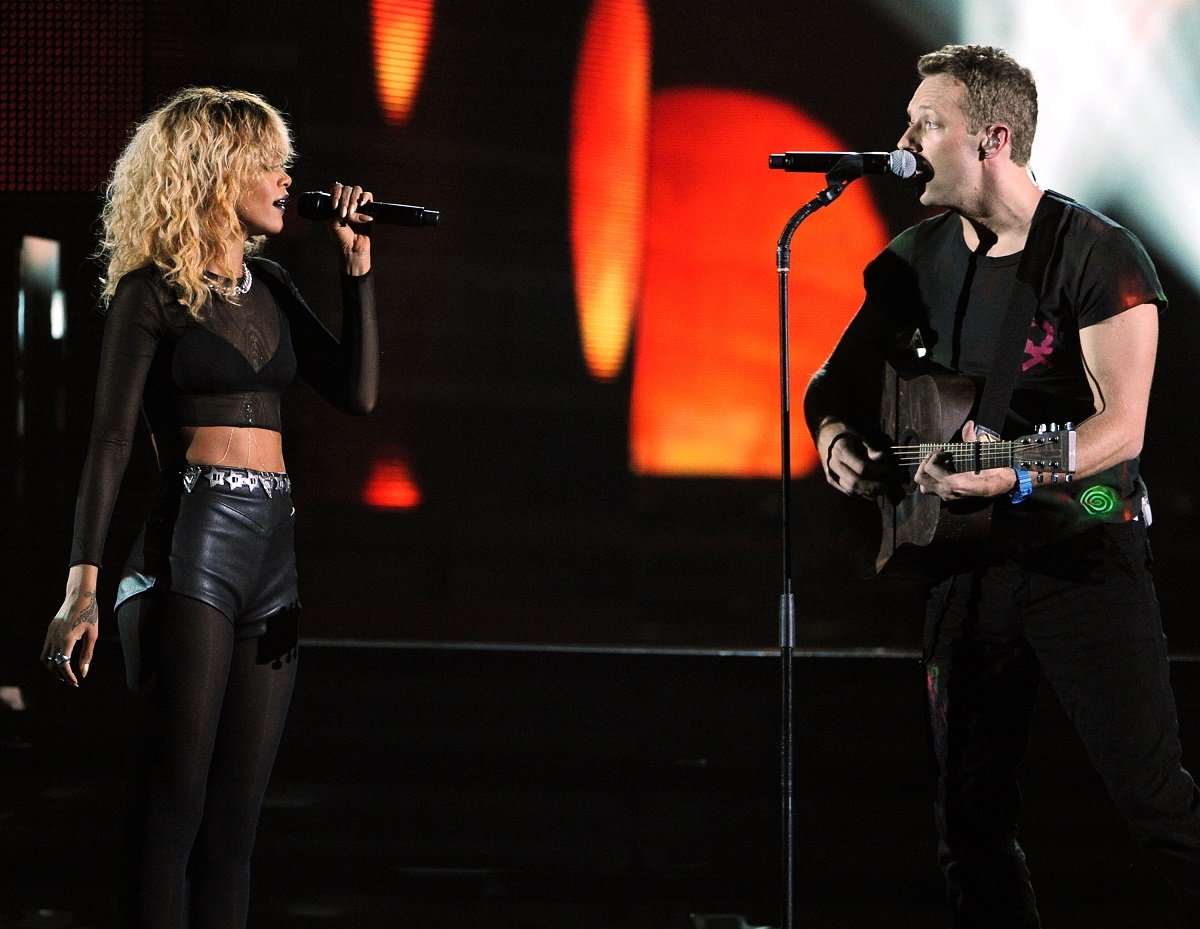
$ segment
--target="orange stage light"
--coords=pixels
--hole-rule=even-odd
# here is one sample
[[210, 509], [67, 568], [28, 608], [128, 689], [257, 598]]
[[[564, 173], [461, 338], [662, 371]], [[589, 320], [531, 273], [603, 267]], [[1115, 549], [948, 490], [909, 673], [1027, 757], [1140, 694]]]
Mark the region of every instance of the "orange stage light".
[[385, 509], [413, 509], [421, 504], [421, 492], [413, 476], [408, 462], [402, 457], [390, 457], [374, 461], [363, 492], [363, 502], [368, 506]]
[[585, 359], [591, 375], [602, 382], [615, 378], [624, 364], [641, 277], [650, 107], [650, 23], [643, 0], [597, 0], [587, 21], [574, 92], [570, 158], [571, 238], [578, 312]]
[[[764, 477], [780, 473], [780, 437], [778, 289], [775, 255], [778, 238], [789, 216], [825, 184], [820, 176], [782, 174], [768, 169], [768, 154], [789, 149], [844, 150], [843, 142], [791, 105], [759, 95], [722, 89], [684, 88], [656, 93], [653, 104], [645, 270], [638, 314], [631, 420], [631, 468], [638, 474]], [[858, 181], [833, 205], [808, 219], [793, 238], [790, 280], [791, 383], [793, 427], [792, 474], [805, 474], [817, 464], [799, 409], [802, 392], [862, 300], [861, 269], [888, 241], [864, 181]]]
[[377, 92], [385, 120], [392, 125], [401, 125], [408, 119], [419, 89], [429, 37], [434, 19], [434, 0], [372, 0], [371, 7]]

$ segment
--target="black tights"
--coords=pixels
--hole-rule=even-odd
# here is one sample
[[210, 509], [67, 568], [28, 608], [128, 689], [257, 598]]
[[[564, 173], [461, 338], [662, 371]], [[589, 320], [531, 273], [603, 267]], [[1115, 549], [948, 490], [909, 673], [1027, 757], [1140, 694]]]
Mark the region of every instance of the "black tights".
[[126, 923], [131, 929], [241, 929], [246, 925], [249, 890], [249, 865], [260, 811], [291, 698], [296, 668], [296, 614], [277, 614], [259, 638], [236, 640], [233, 625], [221, 612], [198, 600], [169, 594], [134, 598], [121, 605], [118, 616], [129, 684], [137, 703], [131, 772], [129, 885]]

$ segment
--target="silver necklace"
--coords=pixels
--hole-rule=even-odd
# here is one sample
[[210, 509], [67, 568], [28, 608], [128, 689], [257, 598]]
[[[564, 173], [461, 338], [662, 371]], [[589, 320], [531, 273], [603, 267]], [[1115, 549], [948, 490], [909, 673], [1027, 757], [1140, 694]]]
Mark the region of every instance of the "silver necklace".
[[234, 288], [233, 293], [239, 296], [244, 295], [250, 290], [253, 280], [251, 272], [245, 261], [242, 262], [242, 277], [240, 281]]
[[[232, 294], [239, 296], [245, 295], [251, 288], [253, 282], [253, 278], [250, 269], [244, 260], [242, 266], [242, 276], [232, 289]], [[204, 274], [215, 281], [221, 281], [220, 277], [206, 270]]]

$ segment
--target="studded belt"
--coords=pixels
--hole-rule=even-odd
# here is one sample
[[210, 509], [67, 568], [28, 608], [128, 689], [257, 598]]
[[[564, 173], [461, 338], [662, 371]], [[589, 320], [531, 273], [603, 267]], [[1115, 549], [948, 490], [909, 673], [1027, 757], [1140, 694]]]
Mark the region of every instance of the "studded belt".
[[286, 494], [291, 492], [291, 480], [286, 473], [267, 472], [241, 468], [228, 468], [205, 465], [190, 465], [182, 471], [183, 488], [186, 492], [191, 493], [201, 477], [206, 478], [210, 487], [218, 487], [249, 494], [263, 492], [270, 498], [277, 492]]

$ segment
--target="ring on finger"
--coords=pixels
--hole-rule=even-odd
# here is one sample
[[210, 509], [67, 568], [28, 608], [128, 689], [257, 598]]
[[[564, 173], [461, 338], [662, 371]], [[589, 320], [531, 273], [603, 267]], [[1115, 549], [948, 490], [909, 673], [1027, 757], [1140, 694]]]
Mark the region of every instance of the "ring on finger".
[[55, 665], [60, 667], [70, 661], [70, 656], [60, 652], [53, 656], [52, 660]]

